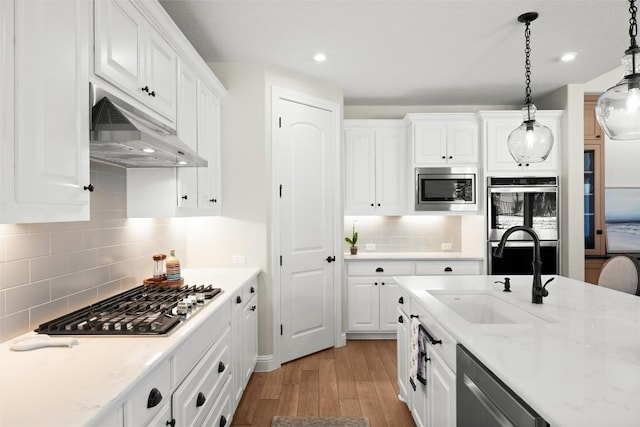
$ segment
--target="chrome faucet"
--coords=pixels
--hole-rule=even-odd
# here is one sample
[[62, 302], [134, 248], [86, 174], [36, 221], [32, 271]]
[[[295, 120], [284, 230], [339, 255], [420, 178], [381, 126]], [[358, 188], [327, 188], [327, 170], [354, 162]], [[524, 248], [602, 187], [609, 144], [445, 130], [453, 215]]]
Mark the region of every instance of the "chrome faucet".
[[498, 258], [502, 258], [505, 245], [507, 240], [512, 233], [518, 231], [522, 231], [528, 234], [532, 237], [534, 245], [534, 255], [532, 264], [533, 268], [532, 299], [532, 303], [537, 304], [543, 304], [543, 297], [548, 296], [548, 292], [545, 287], [555, 278], [551, 278], [542, 285], [541, 276], [541, 271], [542, 265], [540, 253], [540, 241], [538, 236], [532, 228], [525, 226], [514, 226], [505, 231], [493, 255]]

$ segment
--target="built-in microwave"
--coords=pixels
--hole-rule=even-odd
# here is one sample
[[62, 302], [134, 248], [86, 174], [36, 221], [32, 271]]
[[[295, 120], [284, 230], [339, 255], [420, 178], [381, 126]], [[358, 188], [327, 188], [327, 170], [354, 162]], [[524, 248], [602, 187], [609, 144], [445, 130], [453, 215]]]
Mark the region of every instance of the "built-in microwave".
[[478, 209], [476, 185], [477, 181], [477, 168], [469, 167], [435, 167], [431, 168], [415, 168], [415, 211], [474, 211]]

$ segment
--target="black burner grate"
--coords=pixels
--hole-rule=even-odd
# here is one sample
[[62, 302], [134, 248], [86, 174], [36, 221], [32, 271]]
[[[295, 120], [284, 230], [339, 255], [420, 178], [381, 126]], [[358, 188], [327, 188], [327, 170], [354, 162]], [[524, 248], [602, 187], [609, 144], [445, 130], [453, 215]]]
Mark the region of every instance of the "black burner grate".
[[[211, 285], [170, 287], [151, 286], [139, 286], [42, 324], [35, 331], [39, 333], [53, 335], [161, 335], [166, 334], [221, 292], [221, 288], [215, 288]], [[186, 315], [177, 315], [175, 309], [181, 301], [190, 296], [199, 296], [200, 303], [191, 305]]]

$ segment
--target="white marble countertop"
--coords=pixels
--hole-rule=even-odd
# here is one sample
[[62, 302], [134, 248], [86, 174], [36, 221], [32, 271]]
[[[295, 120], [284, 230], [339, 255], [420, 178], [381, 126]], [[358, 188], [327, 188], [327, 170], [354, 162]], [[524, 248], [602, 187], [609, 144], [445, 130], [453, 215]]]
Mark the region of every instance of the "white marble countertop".
[[485, 257], [481, 254], [455, 252], [373, 252], [359, 251], [357, 255], [352, 255], [349, 253], [344, 253], [344, 261], [350, 261], [387, 260], [420, 260], [424, 261], [431, 260], [475, 260], [482, 261]]
[[[395, 278], [438, 322], [546, 420], [553, 427], [597, 426], [604, 427], [640, 426], [640, 297], [623, 293], [558, 276], [547, 287], [549, 294], [541, 305], [531, 303], [531, 276], [511, 276], [512, 293], [502, 293], [503, 285], [493, 283], [503, 276], [449, 276], [407, 277]], [[487, 290], [541, 318], [530, 324], [473, 324], [464, 320], [430, 294], [427, 290], [443, 290], [454, 291]], [[543, 281], [551, 276], [543, 276]]]
[[[183, 275], [187, 284], [203, 281], [223, 289], [223, 293], [214, 299], [168, 336], [120, 337], [74, 336], [78, 341], [78, 345], [71, 347], [53, 347], [19, 352], [9, 349], [13, 339], [0, 344], [0, 427], [30, 426], [78, 426], [90, 424], [96, 418], [122, 404], [122, 399], [138, 380], [164, 360], [194, 330], [219, 308], [228, 302], [233, 293], [250, 279], [259, 273], [259, 269], [247, 268], [232, 269], [185, 269]], [[23, 336], [38, 335], [31, 332]]]

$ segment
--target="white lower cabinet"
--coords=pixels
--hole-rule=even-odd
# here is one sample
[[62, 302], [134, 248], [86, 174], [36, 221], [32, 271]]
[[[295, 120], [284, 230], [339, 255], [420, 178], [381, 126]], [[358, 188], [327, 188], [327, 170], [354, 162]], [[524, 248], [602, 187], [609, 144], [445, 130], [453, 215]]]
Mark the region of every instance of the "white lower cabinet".
[[428, 425], [434, 427], [456, 427], [456, 374], [447, 365], [439, 355], [437, 351], [432, 351], [429, 356], [430, 358], [428, 370], [428, 406], [430, 409], [428, 416]]
[[397, 318], [395, 314], [398, 292], [398, 286], [392, 277], [358, 277], [347, 280], [348, 292], [348, 332], [391, 332], [396, 330]]
[[244, 390], [255, 367], [257, 360], [257, 307], [258, 303], [257, 290], [257, 281], [254, 279], [246, 284], [232, 296], [232, 329], [234, 332], [232, 338], [233, 370], [231, 390], [231, 398], [230, 402], [233, 412], [239, 403]]
[[[404, 382], [407, 395], [405, 400], [418, 427], [454, 427], [456, 423], [456, 340], [433, 319], [417, 302], [411, 299], [409, 311], [406, 304], [398, 304], [398, 309], [403, 323], [398, 323], [398, 383], [401, 394]], [[413, 385], [409, 382], [411, 353], [411, 318], [417, 316], [421, 324], [426, 331], [426, 352], [423, 356], [426, 364], [426, 385], [418, 381]], [[406, 375], [406, 380], [402, 380], [401, 375]], [[403, 343], [405, 348], [400, 348]], [[404, 326], [407, 321], [408, 325]]]
[[178, 426], [209, 426], [223, 427], [230, 424], [233, 414], [256, 364], [257, 358], [257, 279], [254, 277], [237, 290], [229, 301], [221, 306], [183, 341], [176, 350], [136, 384], [125, 397], [123, 403], [116, 407], [112, 413], [104, 414], [93, 422], [92, 426], [109, 427], [128, 427], [151, 426], [155, 427]]

